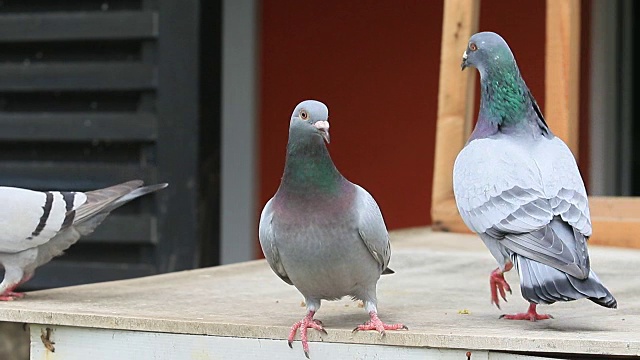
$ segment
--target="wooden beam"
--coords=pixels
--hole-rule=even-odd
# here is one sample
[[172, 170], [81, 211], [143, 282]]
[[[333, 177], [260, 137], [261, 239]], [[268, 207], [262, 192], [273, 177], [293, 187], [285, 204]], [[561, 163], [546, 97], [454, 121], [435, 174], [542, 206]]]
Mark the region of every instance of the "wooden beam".
[[593, 232], [590, 241], [591, 244], [636, 248], [640, 248], [640, 198], [624, 197], [598, 197], [589, 197]]
[[475, 71], [461, 71], [460, 66], [462, 59], [462, 54], [466, 48], [468, 40], [473, 33], [477, 32], [480, 0], [445, 0], [444, 9], [439, 86], [434, 175], [432, 194], [432, 218], [434, 222], [434, 227], [437, 227], [437, 220], [448, 215], [441, 213], [442, 208], [438, 205], [444, 201], [453, 200], [452, 175], [455, 158], [464, 145], [470, 130], [471, 119], [470, 112], [473, 108]]
[[545, 107], [544, 112], [548, 123], [554, 133], [566, 142], [576, 158], [578, 157], [579, 133], [579, 80], [580, 58], [580, 0], [546, 0], [546, 61], [545, 72]]

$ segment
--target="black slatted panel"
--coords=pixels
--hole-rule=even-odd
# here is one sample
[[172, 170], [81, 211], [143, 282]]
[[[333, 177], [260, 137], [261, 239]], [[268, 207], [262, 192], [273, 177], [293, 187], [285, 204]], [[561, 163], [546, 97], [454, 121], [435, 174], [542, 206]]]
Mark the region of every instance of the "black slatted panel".
[[43, 190], [90, 190], [133, 179], [143, 179], [146, 183], [169, 182], [171, 186], [162, 192], [143, 198], [116, 211], [91, 235], [69, 249], [67, 253], [39, 270], [25, 288], [41, 288], [132, 277], [194, 267], [197, 242], [196, 206], [198, 143], [198, 1], [188, 0], [171, 5], [155, 0], [31, 0], [5, 0], [0, 3], [0, 184]]

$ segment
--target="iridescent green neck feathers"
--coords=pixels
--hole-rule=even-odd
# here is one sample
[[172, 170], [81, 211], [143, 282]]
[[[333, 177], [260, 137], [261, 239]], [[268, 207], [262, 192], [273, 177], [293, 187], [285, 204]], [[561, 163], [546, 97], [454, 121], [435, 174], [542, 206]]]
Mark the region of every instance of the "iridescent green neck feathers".
[[282, 186], [285, 191], [289, 191], [303, 193], [326, 193], [337, 193], [343, 178], [335, 166], [330, 157], [328, 150], [320, 137], [316, 136], [310, 139], [298, 139], [290, 140], [287, 147], [287, 154], [284, 174], [282, 180]]
[[510, 126], [526, 122], [527, 115], [532, 105], [528, 89], [522, 78], [514, 60], [506, 61], [490, 68], [481, 70], [481, 101], [479, 118], [490, 122], [499, 126]]

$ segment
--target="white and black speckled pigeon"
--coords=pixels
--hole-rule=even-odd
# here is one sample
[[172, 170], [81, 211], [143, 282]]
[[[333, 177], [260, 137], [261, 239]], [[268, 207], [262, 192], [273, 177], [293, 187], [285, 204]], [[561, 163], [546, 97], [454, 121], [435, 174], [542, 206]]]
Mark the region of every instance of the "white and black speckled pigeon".
[[297, 288], [305, 298], [307, 314], [303, 319], [292, 326], [289, 338], [290, 347], [299, 327], [304, 351], [308, 358], [307, 327], [325, 332], [320, 321], [314, 319], [314, 314], [320, 307], [322, 299], [335, 300], [347, 295], [363, 301], [371, 320], [353, 330], [376, 330], [384, 334], [384, 330], [407, 329], [403, 324], [388, 325], [381, 322], [377, 315], [376, 285], [381, 274], [393, 273], [387, 266], [390, 259], [390, 247], [388, 234], [380, 209], [371, 195], [361, 187], [350, 182], [342, 176], [333, 163], [325, 144], [329, 139], [328, 109], [322, 102], [308, 100], [300, 103], [293, 112], [290, 122], [285, 168], [279, 189], [262, 210], [259, 228], [259, 238], [265, 257], [273, 270], [281, 279]]
[[454, 191], [458, 209], [466, 225], [480, 236], [500, 265], [491, 275], [490, 280], [493, 303], [499, 307], [498, 291], [505, 301], [505, 292], [511, 290], [503, 275], [515, 265], [520, 277], [522, 296], [531, 303], [527, 313], [503, 316], [503, 318], [537, 320], [551, 318], [536, 312], [536, 305], [586, 298], [605, 307], [616, 308], [617, 302], [590, 267], [587, 240], [592, 231], [587, 194], [573, 155], [562, 140], [553, 135], [546, 123], [539, 108], [521, 76], [512, 52], [502, 37], [489, 31], [472, 35], [463, 57], [462, 68], [473, 66], [478, 69], [481, 79], [481, 101], [477, 124], [466, 145], [456, 159], [453, 177]]
[[5, 301], [23, 297], [25, 294], [12, 291], [19, 285], [29, 280], [34, 274], [36, 268], [48, 262], [54, 257], [59, 256], [82, 236], [90, 234], [106, 217], [111, 211], [136, 198], [164, 188], [168, 184], [160, 184], [142, 187], [143, 181], [136, 180], [106, 188], [85, 193], [77, 192], [48, 191], [43, 192], [11, 187], [0, 187], [0, 230], [0, 263], [5, 271], [4, 279], [0, 284], [0, 300]]

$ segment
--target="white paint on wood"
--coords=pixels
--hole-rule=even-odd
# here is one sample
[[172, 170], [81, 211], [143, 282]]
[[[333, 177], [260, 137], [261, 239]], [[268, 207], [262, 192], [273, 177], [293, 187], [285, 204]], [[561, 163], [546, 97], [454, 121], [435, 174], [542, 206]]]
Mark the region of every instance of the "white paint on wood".
[[[288, 346], [286, 340], [259, 339], [129, 331], [58, 326], [48, 326], [51, 330], [50, 340], [54, 342], [55, 353], [46, 349], [41, 338], [47, 326], [39, 325], [31, 325], [31, 360], [38, 360], [122, 360], [126, 359], [145, 360], [166, 360], [259, 359], [296, 360], [304, 359], [300, 342], [296, 340], [292, 350]], [[449, 360], [467, 360], [466, 349], [445, 349], [318, 342], [310, 342], [310, 355], [313, 360], [336, 359], [393, 359], [416, 360], [432, 359]], [[545, 358], [484, 351], [471, 351], [471, 360], [532, 360]]]

